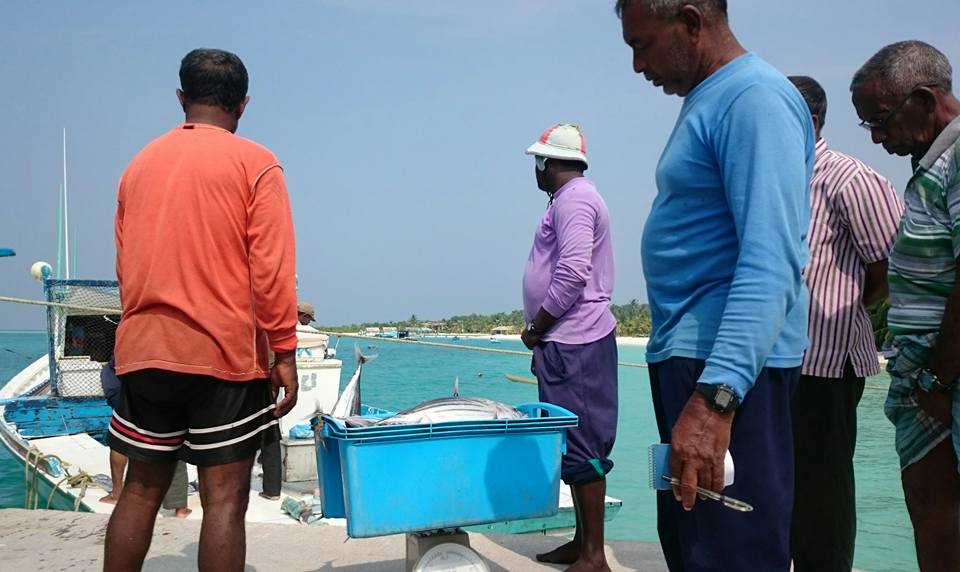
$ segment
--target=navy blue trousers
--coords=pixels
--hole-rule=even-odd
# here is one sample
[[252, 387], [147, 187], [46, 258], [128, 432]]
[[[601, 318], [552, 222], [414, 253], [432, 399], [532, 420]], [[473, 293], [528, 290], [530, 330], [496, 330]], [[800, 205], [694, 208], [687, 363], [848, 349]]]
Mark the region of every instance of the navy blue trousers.
[[[693, 510], [687, 513], [674, 498], [672, 491], [658, 491], [657, 504], [659, 537], [669, 569], [673, 572], [723, 571], [728, 572], [787, 572], [790, 568], [790, 535], [794, 488], [794, 460], [791, 418], [791, 397], [800, 377], [800, 367], [786, 369], [764, 368], [736, 414], [732, 428], [730, 451], [735, 463], [735, 483], [724, 490], [725, 494], [751, 504], [755, 511], [748, 513], [735, 512], [714, 501], [698, 500]], [[661, 441], [669, 443], [672, 428], [685, 406], [704, 367], [704, 360], [671, 358], [664, 361], [650, 364], [651, 389]]]
[[561, 476], [565, 483], [576, 486], [600, 479], [610, 472], [614, 464], [610, 457], [616, 436], [618, 409], [618, 376], [617, 369], [618, 355], [614, 330], [608, 336], [587, 344], [564, 344], [556, 342], [542, 342], [533, 349], [540, 401], [562, 406], [579, 417], [578, 426], [566, 429], [567, 451], [562, 457]]

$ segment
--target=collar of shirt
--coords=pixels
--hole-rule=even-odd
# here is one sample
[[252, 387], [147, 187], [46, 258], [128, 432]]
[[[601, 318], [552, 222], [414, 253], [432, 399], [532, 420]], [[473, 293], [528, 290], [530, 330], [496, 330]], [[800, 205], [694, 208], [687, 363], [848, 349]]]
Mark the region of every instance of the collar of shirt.
[[816, 142], [815, 147], [815, 161], [819, 162], [828, 149], [828, 146], [824, 138], [820, 137]]
[[560, 195], [560, 194], [568, 189], [575, 187], [579, 182], [586, 180], [586, 177], [578, 177], [569, 181], [558, 189], [552, 194], [552, 199], [555, 201]]
[[931, 168], [939, 157], [960, 138], [960, 115], [951, 121], [936, 138], [927, 152], [919, 162], [918, 166], [926, 170]]
[[215, 125], [203, 123], [190, 122], [186, 122], [177, 127], [177, 129], [207, 129], [224, 132], [229, 134], [229, 131], [221, 127]]

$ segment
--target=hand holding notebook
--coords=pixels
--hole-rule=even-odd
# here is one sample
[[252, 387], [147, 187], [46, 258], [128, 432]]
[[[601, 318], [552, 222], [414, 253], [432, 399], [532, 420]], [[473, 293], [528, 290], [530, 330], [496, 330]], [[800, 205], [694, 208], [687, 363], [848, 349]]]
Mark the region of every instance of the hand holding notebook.
[[[659, 490], [670, 490], [673, 485], [680, 486], [680, 480], [669, 475], [669, 464], [670, 444], [657, 443], [650, 446], [648, 451], [649, 467], [649, 485], [653, 488]], [[743, 502], [697, 486], [698, 493], [707, 498], [721, 502], [729, 508], [743, 512], [753, 511], [753, 506]], [[725, 456], [724, 469], [724, 486], [731, 486], [734, 481], [735, 470], [732, 457], [728, 449]]]

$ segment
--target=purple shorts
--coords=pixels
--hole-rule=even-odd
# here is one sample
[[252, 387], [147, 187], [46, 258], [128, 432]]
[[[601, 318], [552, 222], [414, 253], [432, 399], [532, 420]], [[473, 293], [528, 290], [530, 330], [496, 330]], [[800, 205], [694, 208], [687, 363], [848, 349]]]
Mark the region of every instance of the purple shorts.
[[618, 406], [617, 364], [618, 360], [615, 331], [596, 341], [585, 344], [564, 344], [556, 342], [543, 342], [534, 348], [534, 366], [538, 380], [539, 400], [566, 408], [579, 417], [578, 427], [567, 429], [567, 451], [562, 457], [561, 476], [565, 483], [572, 485], [584, 484], [604, 477], [613, 467], [613, 461], [609, 459], [616, 437]]

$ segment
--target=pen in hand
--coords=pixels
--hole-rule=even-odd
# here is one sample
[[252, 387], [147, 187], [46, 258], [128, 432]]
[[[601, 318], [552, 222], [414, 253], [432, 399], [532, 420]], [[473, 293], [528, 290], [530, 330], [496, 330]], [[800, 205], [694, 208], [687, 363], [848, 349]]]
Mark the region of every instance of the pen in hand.
[[[697, 486], [696, 491], [701, 495], [712, 500], [720, 502], [725, 506], [731, 509], [741, 512], [749, 512], [753, 511], [753, 507], [749, 504], [744, 502], [716, 492]], [[662, 475], [663, 479], [675, 486], [683, 486], [679, 479], [666, 475]]]

